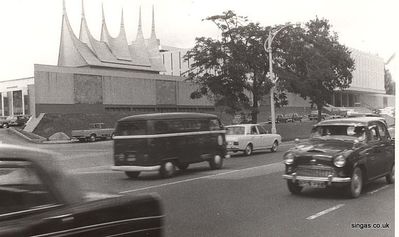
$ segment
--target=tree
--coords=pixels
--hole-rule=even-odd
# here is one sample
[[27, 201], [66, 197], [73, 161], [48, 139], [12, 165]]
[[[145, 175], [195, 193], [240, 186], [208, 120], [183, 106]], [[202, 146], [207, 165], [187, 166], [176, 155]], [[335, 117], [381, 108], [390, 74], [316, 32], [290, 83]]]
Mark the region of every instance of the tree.
[[[263, 47], [263, 42], [265, 42], [266, 30], [257, 23], [248, 22], [247, 17], [237, 16], [233, 11], [227, 11], [221, 15], [217, 15], [206, 18], [205, 20], [213, 22], [221, 32], [221, 39], [216, 39], [201, 37], [196, 39], [195, 46], [185, 55], [185, 59], [193, 62], [191, 65], [187, 80], [199, 85], [199, 88], [191, 94], [191, 98], [199, 98], [203, 96], [211, 96], [215, 101], [215, 106], [227, 106], [231, 113], [239, 111], [243, 108], [249, 108], [251, 112], [252, 122], [257, 122], [257, 118], [259, 103], [263, 96], [269, 91], [272, 84], [266, 76], [268, 69], [268, 62], [266, 53]], [[249, 94], [252, 93], [252, 104], [250, 103]]]
[[384, 76], [385, 86], [386, 94], [393, 95], [395, 94], [395, 81], [392, 80], [392, 76], [389, 70], [385, 68], [384, 71]]
[[353, 59], [350, 56], [350, 52], [348, 48], [338, 42], [338, 34], [331, 32], [331, 26], [327, 19], [319, 19], [317, 18], [306, 23], [304, 28], [296, 27], [287, 28], [287, 32], [280, 35], [276, 42], [280, 50], [276, 52], [275, 56], [279, 66], [276, 69], [280, 79], [279, 83], [289, 92], [295, 93], [306, 99], [309, 98], [312, 104], [316, 105], [318, 112], [318, 120], [321, 121], [321, 111], [323, 107], [330, 99], [335, 89], [343, 89], [348, 88], [352, 81], [352, 72], [355, 68]]

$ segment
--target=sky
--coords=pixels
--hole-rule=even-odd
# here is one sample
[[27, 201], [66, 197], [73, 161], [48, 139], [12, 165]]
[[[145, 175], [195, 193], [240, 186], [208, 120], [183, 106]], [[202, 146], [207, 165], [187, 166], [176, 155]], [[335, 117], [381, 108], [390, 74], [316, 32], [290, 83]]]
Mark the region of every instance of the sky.
[[[124, 12], [124, 20], [128, 41], [135, 39], [137, 29], [139, 10], [141, 5], [143, 29], [145, 37], [149, 37], [151, 28], [151, 10], [153, 5], [155, 10], [156, 33], [162, 45], [189, 48], [194, 45], [196, 37], [204, 36], [217, 38], [219, 33], [215, 25], [202, 19], [231, 9], [240, 16], [247, 16], [250, 21], [259, 23], [264, 26], [288, 23], [306, 22], [316, 17], [329, 19], [332, 30], [338, 33], [340, 43], [352, 48], [380, 56], [384, 61], [388, 60], [392, 54], [399, 51], [399, 30], [397, 26], [399, 22], [398, 5], [397, 0], [256, 0], [129, 0], [84, 0], [86, 18], [92, 34], [99, 40], [101, 25], [101, 5], [103, 4], [108, 28], [112, 36], [116, 37], [119, 30], [122, 7]], [[0, 0], [0, 28], [2, 32], [0, 36], [0, 80], [7, 80], [33, 76], [33, 64], [57, 65], [62, 13], [62, 0]], [[65, 0], [67, 12], [72, 26], [78, 36], [81, 16], [81, 0]], [[391, 71], [394, 80], [399, 81], [399, 54], [386, 67]]]

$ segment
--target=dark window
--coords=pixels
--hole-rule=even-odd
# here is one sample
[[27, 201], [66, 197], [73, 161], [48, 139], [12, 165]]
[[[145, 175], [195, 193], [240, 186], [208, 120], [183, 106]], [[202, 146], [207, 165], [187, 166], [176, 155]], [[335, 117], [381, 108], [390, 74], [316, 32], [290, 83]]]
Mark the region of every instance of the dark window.
[[370, 141], [372, 141], [372, 142], [381, 140], [381, 139], [377, 130], [377, 126], [373, 126], [370, 130]]
[[267, 134], [267, 132], [263, 127], [259, 126], [257, 126], [258, 129], [260, 134]]
[[258, 132], [255, 126], [251, 126], [251, 134], [258, 134]]
[[9, 214], [16, 212], [27, 211], [31, 211], [36, 208], [42, 207], [48, 205], [57, 204], [54, 198], [44, 185], [35, 171], [32, 167], [29, 162], [1, 161], [2, 165], [0, 167], [0, 215]]
[[145, 135], [147, 134], [146, 121], [133, 121], [131, 122], [119, 122], [116, 128], [115, 133], [116, 136], [137, 135]]

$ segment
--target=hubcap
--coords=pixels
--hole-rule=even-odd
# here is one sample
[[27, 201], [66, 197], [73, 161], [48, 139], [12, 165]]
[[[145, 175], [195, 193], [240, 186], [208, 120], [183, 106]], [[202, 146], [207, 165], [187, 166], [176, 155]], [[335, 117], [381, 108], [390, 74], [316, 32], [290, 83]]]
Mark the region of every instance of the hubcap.
[[246, 151], [247, 154], [251, 154], [251, 147], [249, 146], [247, 146]]
[[273, 145], [273, 150], [276, 151], [277, 149], [277, 144], [275, 142]]
[[168, 163], [164, 163], [166, 164], [164, 165], [166, 173], [169, 174], [173, 172], [173, 169], [174, 165], [170, 162], [166, 162]]
[[214, 163], [218, 165], [221, 163], [221, 156], [217, 155], [214, 157]]

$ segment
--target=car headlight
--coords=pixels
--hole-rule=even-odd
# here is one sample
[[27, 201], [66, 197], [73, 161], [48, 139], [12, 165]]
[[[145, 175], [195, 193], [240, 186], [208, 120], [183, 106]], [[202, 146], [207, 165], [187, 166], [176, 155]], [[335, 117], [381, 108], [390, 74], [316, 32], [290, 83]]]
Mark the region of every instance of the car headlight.
[[346, 160], [345, 156], [341, 155], [339, 155], [335, 157], [334, 160], [334, 165], [337, 167], [343, 167], [345, 165], [346, 161]]
[[288, 153], [284, 155], [284, 162], [286, 165], [290, 165], [293, 164], [295, 156], [291, 153]]

